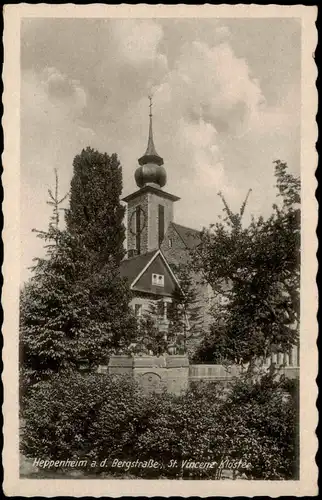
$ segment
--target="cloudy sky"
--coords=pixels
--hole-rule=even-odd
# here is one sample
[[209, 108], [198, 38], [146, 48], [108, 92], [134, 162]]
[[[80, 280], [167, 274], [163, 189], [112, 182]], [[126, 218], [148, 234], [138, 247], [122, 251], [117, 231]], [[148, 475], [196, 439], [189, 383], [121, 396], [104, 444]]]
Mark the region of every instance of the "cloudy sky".
[[108, 154], [117, 153], [123, 166], [124, 196], [135, 189], [134, 174], [138, 159], [145, 151], [148, 131], [148, 93], [154, 94], [154, 137], [157, 151], [164, 158], [168, 179], [165, 190], [181, 197], [174, 210], [177, 223], [196, 228], [215, 222], [223, 207], [217, 193], [221, 190], [232, 207], [238, 210], [250, 187], [252, 191], [248, 206], [248, 213], [268, 215], [275, 196], [272, 161], [276, 159], [286, 160], [292, 172], [298, 174], [300, 169], [300, 57], [301, 27], [297, 19], [118, 19], [44, 19], [34, 18], [21, 21], [21, 278], [27, 279], [32, 258], [42, 254], [41, 242], [31, 233], [32, 228], [46, 229], [51, 209], [46, 205], [47, 191], [54, 183], [54, 168], [58, 170], [62, 196], [68, 191], [72, 173], [72, 158], [88, 145]]

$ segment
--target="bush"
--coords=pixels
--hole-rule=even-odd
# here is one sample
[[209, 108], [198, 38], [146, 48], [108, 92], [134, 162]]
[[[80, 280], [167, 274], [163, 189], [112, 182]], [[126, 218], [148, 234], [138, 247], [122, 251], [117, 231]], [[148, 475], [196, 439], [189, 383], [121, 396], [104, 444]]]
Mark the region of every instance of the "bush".
[[[106, 419], [110, 424], [111, 432], [114, 436], [110, 446], [118, 446], [120, 436], [117, 432], [118, 429], [126, 429], [127, 424], [131, 417], [131, 411], [135, 412], [135, 405], [139, 406], [143, 396], [133, 379], [119, 376], [116, 383], [114, 377], [98, 374], [87, 374], [64, 372], [46, 381], [42, 381], [32, 387], [28, 393], [28, 397], [23, 402], [23, 416], [25, 423], [22, 445], [22, 452], [28, 457], [36, 457], [55, 460], [90, 458], [96, 455], [96, 447], [104, 429], [97, 428], [102, 412], [108, 411], [108, 404], [111, 410]], [[108, 426], [103, 432], [108, 433]]]
[[252, 467], [246, 473], [250, 479], [295, 479], [297, 475], [298, 431], [298, 413], [296, 389], [297, 381], [290, 381], [286, 379], [275, 379], [273, 374], [266, 374], [254, 383], [245, 377], [238, 379], [231, 389], [220, 415], [224, 422], [229, 436], [230, 446], [230, 452], [232, 456], [240, 456], [241, 449], [244, 458], [251, 463]]
[[[84, 375], [76, 373], [64, 373], [45, 382], [41, 382], [30, 389], [24, 408], [25, 427], [22, 442], [22, 451], [27, 457], [57, 460], [76, 459], [86, 459], [90, 472], [136, 477], [193, 478], [219, 478], [219, 467], [205, 469], [200, 467], [193, 469], [181, 466], [184, 461], [207, 462], [220, 462], [225, 458], [247, 461], [252, 465], [248, 470], [243, 470], [249, 479], [293, 479], [296, 454], [296, 406], [290, 388], [267, 377], [256, 383], [245, 380], [236, 381], [228, 391], [223, 392], [217, 384], [197, 384], [180, 397], [165, 393], [146, 396], [132, 378], [101, 375]], [[129, 467], [112, 467], [115, 459], [128, 462], [153, 460], [164, 466], [159, 468]]]
[[[180, 397], [168, 395], [154, 395], [149, 398], [149, 403], [146, 408], [144, 425], [137, 437], [136, 445], [139, 456], [150, 457], [157, 461], [161, 460], [164, 466], [162, 474], [166, 477], [212, 477], [216, 472], [216, 468], [208, 470], [200, 468], [194, 469], [182, 468], [183, 461], [193, 460], [198, 462], [217, 461], [220, 457], [221, 423], [215, 418], [220, 405], [220, 399], [216, 393], [217, 388], [213, 387], [213, 397], [204, 392], [190, 391]], [[177, 466], [171, 467], [171, 463]]]

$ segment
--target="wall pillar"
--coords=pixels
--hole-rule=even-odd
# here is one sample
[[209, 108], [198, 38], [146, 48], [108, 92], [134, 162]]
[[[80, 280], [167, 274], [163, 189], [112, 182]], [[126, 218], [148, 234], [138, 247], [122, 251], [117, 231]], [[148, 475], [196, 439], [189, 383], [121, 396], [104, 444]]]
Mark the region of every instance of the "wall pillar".
[[189, 361], [187, 355], [171, 355], [166, 354], [159, 356], [152, 356], [148, 355], [142, 356], [137, 356], [115, 355], [111, 356], [108, 367], [108, 373], [112, 375], [128, 375], [135, 378], [145, 393], [161, 393], [164, 389], [173, 394], [179, 395], [188, 389], [189, 381]]

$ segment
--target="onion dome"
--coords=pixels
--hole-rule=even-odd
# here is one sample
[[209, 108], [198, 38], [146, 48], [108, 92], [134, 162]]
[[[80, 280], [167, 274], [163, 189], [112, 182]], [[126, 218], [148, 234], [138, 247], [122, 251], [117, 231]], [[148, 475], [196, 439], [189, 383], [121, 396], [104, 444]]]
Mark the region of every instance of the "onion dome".
[[148, 143], [146, 151], [144, 155], [137, 160], [140, 166], [135, 172], [135, 178], [137, 185], [141, 188], [147, 184], [151, 184], [156, 185], [161, 188], [166, 184], [166, 172], [163, 166], [163, 158], [158, 155], [155, 148], [153, 139], [152, 118], [152, 99], [153, 98], [149, 97], [150, 101], [150, 112], [149, 116], [150, 118]]

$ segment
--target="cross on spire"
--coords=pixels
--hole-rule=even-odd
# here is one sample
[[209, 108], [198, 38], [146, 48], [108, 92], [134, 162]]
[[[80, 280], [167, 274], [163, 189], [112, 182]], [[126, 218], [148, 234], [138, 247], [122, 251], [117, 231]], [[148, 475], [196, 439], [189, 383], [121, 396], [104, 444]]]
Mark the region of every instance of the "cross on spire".
[[152, 96], [149, 95], [148, 97], [150, 101], [150, 102], [149, 106], [150, 110], [149, 116], [152, 117], [152, 107], [153, 105], [152, 100]]

